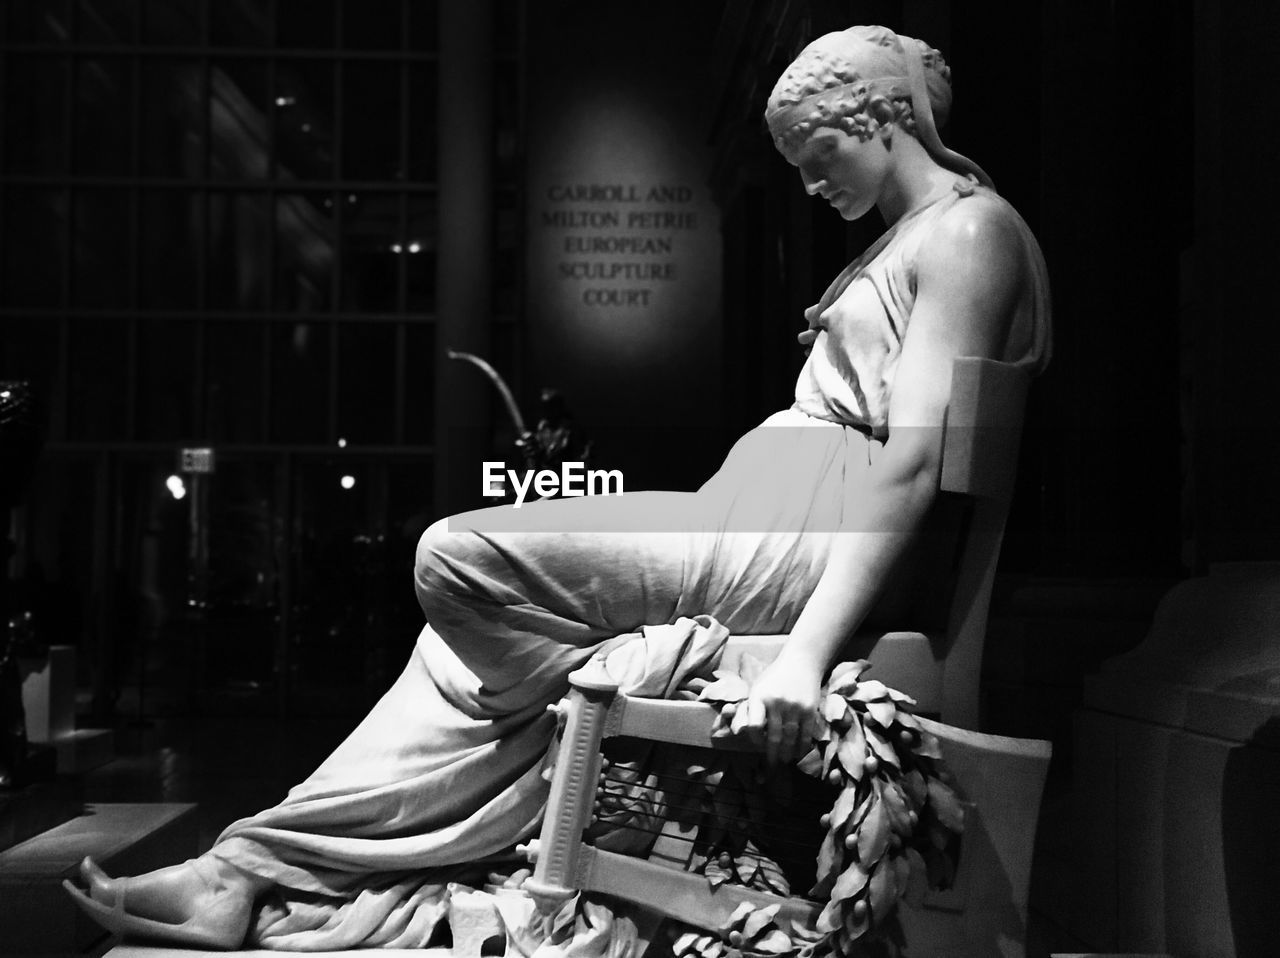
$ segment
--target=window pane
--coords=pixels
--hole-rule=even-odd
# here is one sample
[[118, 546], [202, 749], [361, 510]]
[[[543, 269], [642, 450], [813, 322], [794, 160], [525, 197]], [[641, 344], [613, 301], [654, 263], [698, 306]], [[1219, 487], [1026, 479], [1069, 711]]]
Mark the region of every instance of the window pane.
[[334, 45], [335, 0], [277, 0], [276, 22], [277, 45], [282, 48], [313, 49], [332, 49]]
[[11, 306], [54, 306], [60, 302], [64, 284], [64, 257], [66, 249], [67, 200], [65, 191], [28, 188], [11, 188], [6, 192], [4, 210], [6, 241], [4, 245], [3, 292], [5, 304]]
[[69, 33], [68, 0], [6, 0], [0, 7], [0, 16], [7, 11], [8, 41], [16, 43], [39, 43], [64, 42]]
[[196, 60], [145, 58], [140, 61], [141, 77], [141, 135], [139, 165], [142, 175], [175, 178], [202, 176], [204, 172], [203, 127], [202, 117], [204, 110], [202, 68]]
[[272, 439], [284, 443], [323, 443], [329, 440], [330, 344], [330, 328], [328, 323], [305, 322], [289, 323], [272, 323], [271, 332], [272, 404]]
[[142, 192], [141, 198], [139, 254], [141, 258], [140, 298], [143, 308], [194, 308], [198, 301], [198, 271], [202, 238], [196, 226], [203, 220], [199, 211], [203, 202], [203, 194], [183, 189], [156, 189]]
[[[345, 457], [325, 460], [301, 459], [295, 471], [293, 528], [295, 532], [290, 649], [292, 695], [303, 710], [359, 707], [365, 703], [352, 700], [369, 678], [371, 656], [376, 661], [384, 627], [376, 599], [390, 575], [385, 566], [380, 516], [371, 521], [371, 505], [375, 498], [375, 466]], [[335, 670], [335, 660], [344, 664]]]
[[224, 0], [210, 0], [209, 9], [210, 43], [217, 47], [266, 47], [272, 42], [273, 23], [269, 14], [271, 0], [237, 0], [231, 3]]
[[206, 431], [213, 442], [248, 443], [264, 441], [263, 376], [267, 343], [265, 325], [254, 322], [211, 322], [206, 325], [205, 340], [206, 368]]
[[400, 64], [377, 62], [349, 62], [344, 65], [343, 84], [343, 104], [342, 175], [345, 179], [379, 181], [402, 179], [400, 164]]
[[74, 199], [73, 272], [72, 302], [77, 305], [93, 307], [121, 307], [129, 305], [131, 297], [131, 269], [132, 241], [130, 225], [130, 191], [126, 189], [81, 189], [76, 191]]
[[174, 440], [195, 435], [192, 407], [192, 388], [195, 381], [195, 340], [198, 330], [197, 323], [159, 319], [139, 319], [138, 325], [137, 418], [138, 440]]
[[42, 420], [49, 426], [52, 422], [52, 412], [57, 402], [55, 394], [58, 358], [59, 322], [52, 318], [5, 318], [0, 323], [0, 379], [29, 381]]
[[434, 441], [434, 426], [435, 404], [434, 381], [436, 339], [434, 324], [424, 322], [406, 323], [406, 351], [403, 360], [405, 367], [405, 443], [412, 445], [431, 445]]
[[257, 310], [266, 308], [270, 248], [272, 240], [270, 209], [266, 193], [233, 193], [214, 191], [208, 196], [207, 304], [213, 308]]
[[339, 372], [337, 420], [338, 434], [352, 444], [385, 444], [394, 441], [395, 413], [395, 324], [388, 322], [370, 323], [344, 323], [339, 325], [338, 356]]
[[142, 11], [142, 38], [144, 43], [160, 45], [194, 45], [200, 42], [202, 0], [143, 0]]
[[0, 112], [4, 128], [6, 170], [12, 173], [51, 175], [65, 172], [68, 152], [64, 126], [68, 70], [67, 60], [58, 57], [13, 55], [6, 56], [6, 93], [4, 107]]
[[409, 7], [410, 20], [409, 35], [410, 46], [413, 52], [435, 52], [438, 46], [438, 13], [437, 0], [411, 0]]
[[409, 179], [418, 182], [433, 182], [436, 176], [437, 150], [437, 74], [435, 64], [415, 63], [410, 65], [408, 132], [409, 144]]
[[278, 638], [279, 587], [276, 531], [284, 518], [276, 513], [274, 466], [269, 462], [222, 457], [214, 474], [210, 476], [206, 525], [209, 535], [205, 588], [208, 634], [204, 680], [211, 691], [229, 688], [243, 693], [275, 687]]
[[129, 438], [126, 434], [128, 385], [128, 333], [126, 321], [74, 317], [70, 324], [68, 384], [68, 438], [74, 440], [121, 440]]
[[265, 61], [256, 59], [223, 59], [212, 63], [209, 76], [210, 92], [208, 100], [210, 141], [209, 148], [210, 177], [222, 179], [260, 178], [267, 176], [270, 168], [267, 117], [268, 92]]
[[437, 204], [435, 195], [413, 195], [409, 201], [409, 218], [407, 234], [411, 242], [419, 244], [419, 252], [405, 260], [407, 294], [406, 310], [411, 313], [431, 313], [435, 308], [436, 263], [437, 251]]
[[395, 309], [398, 302], [399, 270], [401, 262], [412, 255], [402, 237], [400, 229], [400, 198], [398, 194], [365, 192], [341, 197], [344, 207], [342, 266], [342, 307], [354, 311], [386, 311]]
[[79, 0], [76, 20], [78, 41], [91, 44], [129, 44], [135, 40], [137, 19], [137, 0]]
[[334, 113], [334, 66], [331, 60], [296, 59], [278, 61], [274, 102], [275, 106], [278, 175], [285, 178], [330, 179], [335, 175], [334, 162], [332, 120]]
[[335, 239], [332, 217], [334, 198], [328, 193], [279, 194], [276, 199], [275, 226], [276, 259], [275, 266], [274, 307], [275, 311], [305, 313], [320, 312], [330, 310], [335, 248]]
[[400, 49], [404, 38], [401, 0], [344, 0], [343, 23], [343, 46], [350, 50]]

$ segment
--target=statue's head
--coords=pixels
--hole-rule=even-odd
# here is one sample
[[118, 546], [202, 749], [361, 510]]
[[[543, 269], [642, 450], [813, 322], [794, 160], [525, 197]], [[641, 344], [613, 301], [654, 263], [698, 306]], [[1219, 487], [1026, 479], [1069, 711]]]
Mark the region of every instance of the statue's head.
[[778, 80], [768, 100], [765, 117], [778, 148], [795, 145], [821, 126], [833, 127], [865, 141], [889, 123], [915, 136], [916, 130], [906, 44], [917, 46], [935, 124], [943, 126], [951, 106], [950, 71], [939, 52], [922, 42], [878, 26], [855, 26], [843, 31], [826, 34], [807, 45]]
[[785, 153], [794, 151], [819, 129], [829, 126], [865, 142], [878, 134], [888, 137], [895, 129], [917, 138], [933, 158], [946, 167], [975, 175], [988, 186], [990, 181], [977, 165], [942, 145], [936, 129], [944, 125], [951, 109], [950, 70], [939, 51], [923, 42], [879, 26], [858, 26], [824, 35], [806, 46], [777, 82], [769, 98], [764, 116], [776, 146]]

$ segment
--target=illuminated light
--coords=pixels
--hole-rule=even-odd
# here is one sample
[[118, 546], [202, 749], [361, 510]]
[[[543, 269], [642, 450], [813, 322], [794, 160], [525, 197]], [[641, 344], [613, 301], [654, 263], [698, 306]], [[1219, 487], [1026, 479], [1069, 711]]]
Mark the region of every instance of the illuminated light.
[[347, 440], [341, 437], [337, 440], [337, 444], [339, 448], [345, 448], [347, 445]]
[[356, 202], [357, 198], [356, 194], [349, 194], [347, 198], [349, 203], [353, 204]]
[[356, 480], [354, 476], [348, 474], [341, 477], [340, 482], [341, 487], [345, 490], [351, 490], [356, 485]]
[[0, 399], [9, 399], [11, 395], [11, 390], [5, 390], [0, 392]]
[[398, 243], [394, 243], [390, 245], [390, 249], [393, 253], [400, 254], [402, 251], [402, 245]]
[[411, 254], [415, 254], [421, 251], [421, 244], [416, 241], [409, 243], [408, 249]]
[[277, 107], [285, 107], [294, 105], [296, 102], [296, 98], [292, 96], [279, 96], [275, 98], [275, 103]]
[[169, 476], [166, 480], [165, 485], [175, 500], [180, 500], [185, 497], [187, 491], [183, 479], [178, 475], [174, 474]]

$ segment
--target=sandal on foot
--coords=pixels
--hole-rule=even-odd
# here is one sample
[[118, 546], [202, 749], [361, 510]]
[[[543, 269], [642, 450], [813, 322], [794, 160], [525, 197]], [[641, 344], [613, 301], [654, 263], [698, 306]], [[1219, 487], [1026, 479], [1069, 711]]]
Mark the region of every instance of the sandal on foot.
[[65, 879], [62, 884], [75, 903], [94, 920], [114, 935], [219, 950], [230, 950], [241, 946], [245, 930], [231, 930], [207, 926], [206, 920], [196, 915], [182, 923], [162, 922], [130, 914], [125, 911], [123, 891], [118, 892], [113, 903], [110, 907], [84, 893]]

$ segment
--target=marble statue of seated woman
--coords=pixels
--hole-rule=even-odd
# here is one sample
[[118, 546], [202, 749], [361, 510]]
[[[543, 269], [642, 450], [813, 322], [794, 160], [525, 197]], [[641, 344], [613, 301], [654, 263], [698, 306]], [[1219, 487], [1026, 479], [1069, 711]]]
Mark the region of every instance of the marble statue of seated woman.
[[422, 947], [437, 929], [444, 885], [510, 858], [512, 847], [536, 835], [548, 792], [540, 769], [556, 724], [545, 708], [567, 691], [567, 674], [644, 627], [709, 614], [733, 632], [790, 633], [782, 652], [756, 679], [745, 702], [749, 725], [773, 761], [791, 761], [807, 748], [821, 684], [845, 637], [858, 627], [921, 523], [939, 488], [941, 430], [954, 358], [980, 355], [1041, 370], [1050, 356], [1050, 321], [1045, 266], [1030, 230], [974, 163], [944, 146], [936, 133], [951, 105], [949, 71], [938, 50], [882, 27], [855, 27], [816, 39], [788, 66], [769, 98], [765, 119], [778, 151], [797, 169], [805, 189], [851, 221], [877, 208], [889, 230], [835, 280], [806, 315], [800, 342], [809, 351], [792, 404], [738, 441], [716, 474], [694, 493], [643, 492], [500, 507], [445, 518], [430, 527], [418, 546], [413, 580], [426, 622], [403, 674], [346, 741], [279, 805], [231, 825], [204, 856], [144, 875], [114, 879], [86, 860], [82, 870], [87, 892], [68, 886], [79, 903], [104, 925], [128, 935], [217, 948], [257, 947], [314, 950], [368, 946]]

